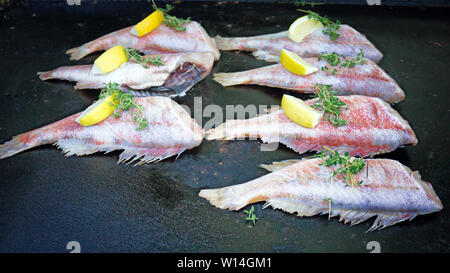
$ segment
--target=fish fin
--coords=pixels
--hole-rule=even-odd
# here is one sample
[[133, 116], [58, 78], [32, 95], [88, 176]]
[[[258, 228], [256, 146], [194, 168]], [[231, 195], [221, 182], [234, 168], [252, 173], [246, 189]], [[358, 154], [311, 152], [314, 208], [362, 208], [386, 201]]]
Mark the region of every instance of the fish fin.
[[268, 208], [266, 207], [270, 206], [275, 209], [280, 209], [286, 212], [291, 213], [297, 213], [297, 216], [303, 217], [304, 216], [312, 216], [321, 213], [323, 209], [322, 208], [314, 207], [290, 201], [286, 199], [269, 199], [263, 206], [263, 208]]
[[393, 214], [378, 214], [378, 216], [375, 220], [372, 226], [365, 232], [372, 232], [370, 231], [380, 230], [393, 225], [407, 220], [411, 220], [417, 216], [417, 214], [409, 213], [395, 213]]
[[54, 143], [54, 144], [57, 148], [61, 149], [64, 154], [68, 157], [69, 156], [75, 155], [80, 156], [85, 155], [92, 154], [96, 152], [104, 150], [108, 150], [109, 152], [113, 150], [105, 148], [101, 146], [88, 143], [85, 143], [84, 141], [76, 139], [61, 139]]
[[260, 164], [259, 166], [271, 172], [279, 170], [283, 168], [299, 162], [301, 161], [301, 159], [297, 160], [298, 159], [294, 159], [292, 160], [286, 160], [277, 162], [273, 162], [270, 164]]
[[98, 89], [103, 88], [103, 85], [95, 82], [78, 82], [74, 87], [74, 89]]
[[79, 60], [91, 53], [89, 49], [84, 45], [82, 46], [73, 48], [66, 51], [67, 52], [65, 53], [70, 55], [70, 60]]
[[268, 62], [280, 62], [279, 55], [274, 55], [269, 52], [270, 51], [262, 50], [258, 50], [253, 52], [252, 53], [252, 54], [256, 59]]
[[20, 137], [19, 136], [15, 136], [9, 141], [5, 142], [5, 143], [0, 145], [0, 159], [3, 159], [14, 155], [25, 150], [30, 149], [39, 145], [40, 144], [24, 144], [26, 143], [20, 141]]
[[246, 82], [245, 81], [242, 77], [242, 73], [236, 72], [238, 73], [215, 73], [213, 76], [213, 80], [219, 83], [223, 86], [227, 86], [238, 85]]
[[365, 221], [374, 216], [377, 216], [372, 225], [367, 232], [384, 229], [389, 226], [408, 220], [411, 220], [418, 215], [417, 214], [411, 213], [383, 213], [369, 212], [353, 210], [332, 210], [330, 217], [338, 216], [340, 217], [339, 221], [344, 221], [345, 224], [349, 223], [353, 226], [361, 223]]
[[233, 38], [225, 38], [218, 35], [214, 39], [216, 46], [221, 50], [232, 50], [239, 49], [238, 45], [234, 43], [233, 42]]
[[56, 77], [53, 77], [53, 71], [47, 71], [45, 72], [37, 72], [37, 74], [41, 80], [46, 80], [53, 79]]
[[119, 159], [118, 163], [125, 163], [129, 164], [137, 160], [140, 160], [134, 165], [140, 165], [150, 163], [156, 163], [167, 158], [171, 157], [175, 155], [179, 155], [187, 149], [184, 147], [179, 148], [177, 147], [165, 147], [163, 148], [156, 148], [134, 149], [126, 149], [119, 155]]

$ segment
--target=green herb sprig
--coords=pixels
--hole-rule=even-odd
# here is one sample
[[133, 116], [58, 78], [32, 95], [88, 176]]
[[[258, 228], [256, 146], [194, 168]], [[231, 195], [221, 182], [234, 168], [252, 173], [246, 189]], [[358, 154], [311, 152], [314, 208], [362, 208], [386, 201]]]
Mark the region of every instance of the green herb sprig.
[[[341, 67], [345, 69], [354, 67], [357, 64], [363, 65], [367, 62], [364, 58], [364, 52], [361, 48], [359, 53], [355, 56], [357, 57], [350, 58], [352, 57], [346, 57], [342, 55], [341, 56], [334, 52], [330, 53], [322, 53], [322, 54], [318, 56], [318, 60], [325, 60], [332, 66], [337, 66]], [[335, 68], [332, 70], [326, 65], [321, 68], [321, 70], [334, 75], [339, 71]]]
[[315, 96], [319, 99], [311, 106], [322, 111], [328, 114], [328, 120], [336, 127], [342, 126], [347, 124], [347, 120], [340, 119], [341, 112], [341, 108], [347, 109], [347, 105], [336, 97], [336, 91], [331, 89], [333, 85], [316, 84], [315, 87], [316, 91]]
[[[346, 181], [346, 185], [350, 185], [354, 188], [354, 185], [361, 186], [363, 181], [356, 182], [355, 175], [359, 172], [365, 167], [365, 163], [363, 159], [359, 158], [354, 158], [349, 156], [348, 152], [342, 154], [329, 148], [329, 147], [324, 146], [322, 147], [330, 153], [326, 153], [324, 150], [309, 158], [321, 158], [323, 162], [319, 164], [328, 167], [335, 166], [339, 166], [332, 174], [330, 178], [330, 195], [331, 195], [332, 179], [335, 175], [342, 174]], [[331, 196], [321, 200], [328, 204], [328, 218], [331, 219], [331, 206], [333, 203]]]
[[186, 19], [179, 18], [175, 16], [172, 16], [168, 14], [168, 13], [175, 8], [171, 5], [167, 3], [165, 8], [158, 8], [153, 0], [151, 0], [153, 9], [158, 10], [162, 12], [164, 17], [164, 24], [173, 29], [177, 31], [185, 31], [186, 27], [184, 25], [191, 22], [190, 17]]
[[354, 186], [355, 185], [361, 186], [362, 181], [355, 181], [355, 177], [354, 175], [361, 171], [365, 167], [365, 163], [363, 159], [359, 158], [353, 158], [349, 156], [348, 152], [341, 154], [337, 151], [333, 151], [333, 150], [325, 146], [322, 147], [330, 152], [328, 154], [324, 151], [315, 155], [314, 157], [320, 158], [324, 161], [319, 165], [323, 165], [327, 167], [334, 166], [341, 166], [333, 172], [331, 177], [333, 177], [339, 174], [343, 175], [348, 185]]
[[334, 22], [325, 16], [321, 16], [317, 13], [309, 10], [297, 9], [297, 11], [299, 11], [307, 13], [309, 18], [321, 23], [325, 26], [325, 28], [322, 32], [330, 37], [331, 40], [335, 40], [341, 35], [337, 33], [337, 32], [341, 24], [339, 20], [337, 20]]
[[121, 91], [118, 83], [108, 83], [101, 91], [99, 95], [99, 99], [103, 99], [114, 94], [115, 96], [113, 99], [114, 103], [110, 103], [112, 106], [117, 105], [114, 113], [113, 114], [116, 118], [120, 118], [120, 111], [127, 111], [132, 108], [136, 108], [138, 111], [132, 113], [133, 118], [137, 125], [139, 126], [135, 129], [139, 131], [147, 127], [147, 119], [145, 118], [145, 114], [142, 107], [135, 102], [134, 96], [129, 93]]
[[245, 212], [248, 216], [246, 218], [247, 221], [252, 221], [254, 226], [257, 220], [259, 220], [254, 213], [254, 209], [253, 204], [250, 209], [251, 210], [244, 210], [244, 214]]
[[364, 52], [361, 48], [360, 50], [360, 54], [359, 52], [356, 57], [352, 58], [344, 58], [344, 60], [342, 64], [341, 63], [341, 67], [346, 68], [351, 68], [355, 66], [357, 64], [363, 65], [367, 62], [366, 61], [364, 58]]
[[161, 58], [160, 56], [155, 56], [154, 58], [148, 57], [144, 57], [139, 54], [136, 49], [129, 48], [125, 48], [125, 51], [129, 59], [131, 59], [142, 65], [145, 69], [149, 68], [149, 65], [157, 66], [161, 66], [165, 65], [165, 63]]

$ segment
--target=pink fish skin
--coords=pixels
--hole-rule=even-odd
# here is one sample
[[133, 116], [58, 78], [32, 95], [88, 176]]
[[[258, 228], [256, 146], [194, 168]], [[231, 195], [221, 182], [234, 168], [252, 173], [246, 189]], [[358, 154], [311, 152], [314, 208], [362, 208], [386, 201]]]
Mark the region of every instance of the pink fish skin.
[[[407, 121], [387, 103], [380, 99], [372, 97], [353, 95], [337, 97], [342, 101], [346, 103], [348, 108], [341, 111], [340, 118], [347, 121], [347, 125], [336, 127], [324, 117], [316, 127], [312, 128], [303, 127], [290, 120], [281, 109], [268, 114], [258, 116], [250, 119], [234, 120], [229, 120], [217, 127], [206, 132], [206, 139], [211, 140], [221, 139], [225, 140], [240, 139], [248, 137], [254, 139], [258, 138], [265, 142], [280, 142], [300, 154], [310, 151], [322, 151], [324, 145], [340, 152], [347, 152], [351, 155], [368, 156], [390, 152], [400, 146], [409, 144], [416, 145], [417, 141], [415, 134]], [[311, 106], [316, 99], [304, 101]]]
[[119, 118], [111, 116], [99, 123], [91, 126], [85, 127], [75, 121], [81, 113], [75, 114], [66, 118], [43, 127], [15, 136], [12, 140], [0, 145], [0, 159], [6, 158], [28, 149], [45, 144], [53, 144], [64, 151], [66, 156], [76, 155], [81, 156], [101, 152], [107, 153], [116, 150], [124, 150], [119, 157], [119, 163], [122, 162], [139, 160], [139, 164], [159, 161], [174, 155], [178, 155], [187, 149], [191, 149], [199, 145], [203, 138], [203, 130], [190, 116], [184, 108], [169, 98], [163, 97], [148, 97], [144, 98], [135, 98], [136, 103], [142, 107], [148, 124], [143, 130], [138, 131], [132, 114], [138, 110], [134, 108], [121, 112]]
[[270, 62], [279, 62], [279, 57], [282, 47], [294, 52], [301, 57], [316, 57], [325, 52], [329, 53], [334, 52], [340, 55], [349, 56], [355, 56], [359, 53], [361, 48], [364, 51], [365, 57], [377, 63], [382, 59], [383, 55], [364, 35], [347, 25], [340, 25], [339, 30], [336, 32], [341, 35], [334, 41], [320, 29], [308, 35], [301, 41], [297, 43], [290, 39], [287, 31], [271, 34], [247, 37], [224, 38], [219, 36], [215, 37], [216, 44], [220, 50], [231, 50], [250, 51], [258, 59]]
[[[46, 72], [37, 72], [41, 80], [57, 79], [66, 80], [77, 82], [74, 89], [99, 89], [104, 87], [106, 83], [114, 82], [135, 90], [139, 90], [164, 85], [170, 80], [180, 76], [179, 85], [183, 85], [187, 84], [191, 86], [205, 77], [210, 73], [214, 60], [214, 55], [210, 52], [195, 52], [191, 53], [179, 53], [152, 55], [145, 55], [144, 58], [154, 58], [158, 56], [164, 61], [164, 65], [158, 66], [150, 65], [146, 68], [140, 64], [130, 60], [117, 69], [109, 73], [102, 75], [91, 73], [92, 65], [65, 66]], [[194, 66], [200, 74], [193, 79], [189, 77], [182, 78], [189, 73], [181, 68]]]
[[308, 160], [293, 160], [287, 164], [282, 162], [263, 167], [274, 172], [246, 183], [217, 189], [205, 189], [200, 191], [199, 196], [205, 198], [213, 205], [222, 209], [238, 210], [249, 204], [262, 201], [266, 201], [264, 208], [269, 206], [291, 213], [297, 213], [299, 217], [330, 213], [329, 217], [340, 216], [340, 220], [355, 225], [377, 216], [372, 226], [368, 231], [371, 231], [384, 228], [406, 220], [411, 220], [418, 215], [433, 213], [443, 209], [443, 205], [430, 183], [422, 180], [418, 172], [414, 172], [397, 161], [386, 159], [365, 159], [366, 166], [354, 176], [355, 181], [362, 181], [362, 185], [348, 185], [342, 174], [332, 177], [333, 171], [337, 169], [337, 166], [327, 167], [321, 164], [323, 159], [310, 159]]
[[[292, 90], [304, 93], [315, 93], [315, 84], [323, 84], [332, 85], [334, 89], [338, 91], [338, 95], [348, 95], [353, 94], [378, 97], [390, 103], [396, 103], [405, 99], [405, 95], [402, 89], [398, 85], [386, 72], [373, 62], [365, 58], [365, 65], [358, 64], [350, 68], [337, 67], [331, 66], [324, 60], [319, 61], [318, 58], [305, 58], [305, 61], [319, 69], [318, 71], [305, 76], [294, 74], [289, 71], [280, 64], [276, 64], [241, 72], [229, 73], [218, 73], [214, 74], [214, 80], [220, 83], [224, 86], [228, 86], [242, 84], [253, 84], [273, 87]], [[321, 70], [327, 64], [330, 70], [336, 68], [337, 72], [334, 74]]]
[[151, 32], [141, 37], [136, 36], [130, 33], [132, 26], [110, 33], [76, 48], [70, 49], [65, 53], [70, 54], [70, 60], [79, 60], [85, 56], [97, 51], [106, 50], [114, 46], [119, 45], [135, 49], [146, 54], [170, 53], [189, 52], [213, 52], [215, 61], [220, 59], [220, 53], [214, 41], [199, 23], [193, 21], [190, 23], [185, 24], [186, 31], [177, 31], [163, 24], [159, 26]]

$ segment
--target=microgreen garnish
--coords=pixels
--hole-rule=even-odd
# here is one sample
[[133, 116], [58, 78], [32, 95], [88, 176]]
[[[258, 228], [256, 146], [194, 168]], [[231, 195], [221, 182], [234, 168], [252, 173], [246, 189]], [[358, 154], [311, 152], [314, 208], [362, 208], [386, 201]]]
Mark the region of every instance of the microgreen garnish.
[[341, 108], [347, 109], [347, 105], [342, 101], [338, 99], [335, 95], [336, 91], [331, 89], [333, 85], [316, 84], [315, 87], [316, 91], [315, 96], [319, 99], [311, 106], [322, 111], [329, 114], [327, 119], [336, 127], [346, 125], [348, 121], [340, 119], [341, 112]]
[[[339, 167], [333, 171], [330, 182], [330, 196], [331, 194], [332, 180], [336, 175], [341, 174], [343, 175], [346, 181], [346, 185], [352, 185], [352, 189], [355, 184], [358, 186], [362, 185], [363, 181], [356, 182], [355, 175], [359, 172], [364, 168], [365, 164], [364, 160], [360, 158], [356, 158], [349, 156], [348, 152], [342, 154], [327, 147], [323, 145], [323, 148], [329, 151], [331, 153], [326, 153], [323, 151], [311, 157], [321, 158], [323, 162], [319, 164], [328, 167], [335, 166]], [[330, 220], [331, 214], [331, 206], [333, 203], [331, 196], [330, 198], [322, 199], [323, 201], [328, 203], [328, 217]]]
[[131, 59], [142, 65], [145, 68], [149, 68], [149, 65], [160, 66], [166, 65], [165, 64], [163, 60], [162, 60], [160, 56], [155, 56], [154, 58], [148, 57], [144, 57], [139, 54], [136, 49], [126, 48], [125, 47], [125, 51], [129, 59]]
[[158, 10], [162, 12], [164, 17], [164, 24], [173, 29], [177, 31], [185, 31], [187, 27], [184, 27], [184, 25], [191, 22], [190, 17], [186, 19], [179, 18], [175, 16], [172, 16], [168, 14], [174, 7], [167, 3], [165, 8], [158, 8], [153, 0], [151, 0], [153, 9]]
[[[330, 53], [322, 53], [322, 54], [318, 56], [318, 60], [325, 60], [332, 66], [337, 66], [341, 67], [345, 69], [354, 67], [357, 64], [363, 65], [366, 61], [364, 58], [364, 53], [362, 49], [360, 49], [360, 53], [357, 54], [356, 57], [346, 57], [342, 55], [341, 56], [334, 52]], [[323, 66], [321, 69], [326, 72], [335, 75], [338, 71], [335, 67], [332, 71], [328, 66]]]
[[352, 58], [344, 58], [344, 60], [342, 64], [341, 63], [341, 67], [345, 68], [349, 68], [353, 67], [357, 64], [363, 65], [366, 61], [364, 58], [364, 53], [362, 49], [360, 49], [360, 53], [358, 53], [356, 57]]
[[322, 31], [323, 33], [329, 36], [331, 40], [335, 40], [341, 35], [337, 33], [337, 29], [338, 30], [340, 25], [340, 21], [336, 19], [336, 22], [331, 21], [330, 19], [325, 16], [321, 16], [317, 13], [309, 10], [297, 9], [299, 11], [307, 13], [309, 18], [321, 23], [326, 27]]
[[[119, 87], [119, 84], [115, 83], [108, 83], [101, 91], [99, 95], [99, 99], [103, 99], [114, 94], [115, 96], [113, 100], [117, 106], [115, 111], [113, 114], [116, 118], [120, 117], [120, 111], [127, 111], [132, 108], [135, 108], [139, 111], [132, 113], [132, 115], [134, 120], [139, 126], [135, 129], [139, 131], [147, 127], [147, 120], [144, 113], [142, 106], [138, 105], [134, 100], [134, 96], [129, 93], [121, 91]], [[111, 103], [111, 107], [115, 104]]]
[[323, 148], [329, 151], [331, 153], [325, 153], [325, 150], [319, 153], [314, 156], [322, 159], [324, 161], [319, 165], [323, 165], [328, 167], [333, 166], [341, 166], [332, 173], [332, 177], [337, 176], [335, 175], [342, 174], [345, 178], [347, 184], [352, 186], [356, 185], [360, 186], [362, 183], [362, 181], [355, 181], [354, 175], [361, 171], [365, 167], [365, 163], [363, 159], [359, 158], [353, 158], [349, 156], [348, 152], [342, 154], [327, 147], [323, 145]]
[[257, 220], [259, 220], [254, 213], [254, 209], [253, 204], [248, 212], [248, 210], [244, 210], [244, 214], [245, 212], [248, 216], [246, 218], [247, 221], [252, 221], [254, 226]]

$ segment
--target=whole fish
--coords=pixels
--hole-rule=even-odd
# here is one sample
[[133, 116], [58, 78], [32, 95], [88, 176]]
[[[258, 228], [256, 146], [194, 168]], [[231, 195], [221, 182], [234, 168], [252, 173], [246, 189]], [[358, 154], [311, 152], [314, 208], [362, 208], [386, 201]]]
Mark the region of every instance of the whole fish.
[[218, 73], [214, 74], [214, 80], [225, 86], [244, 84], [253, 84], [273, 87], [292, 90], [304, 93], [316, 93], [315, 84], [322, 84], [333, 85], [333, 89], [339, 90], [339, 95], [357, 94], [381, 98], [390, 103], [397, 103], [405, 98], [404, 92], [392, 78], [376, 64], [366, 58], [364, 64], [358, 64], [353, 67], [346, 68], [329, 66], [331, 70], [336, 68], [335, 74], [320, 69], [328, 65], [327, 61], [316, 58], [307, 58], [304, 60], [319, 69], [318, 71], [305, 76], [294, 74], [290, 72], [280, 64], [271, 65], [242, 72], [228, 73]]
[[248, 182], [219, 189], [205, 189], [200, 191], [199, 196], [205, 198], [213, 205], [222, 209], [238, 210], [249, 204], [262, 201], [267, 201], [263, 208], [270, 206], [291, 213], [296, 213], [301, 217], [328, 213], [329, 217], [340, 216], [340, 220], [355, 225], [365, 221], [372, 217], [377, 216], [369, 231], [381, 229], [406, 220], [411, 220], [418, 215], [428, 214], [442, 210], [443, 206], [430, 183], [423, 181], [418, 172], [414, 172], [397, 161], [386, 159], [365, 159], [366, 165], [361, 171], [354, 175], [356, 181], [363, 181], [359, 186], [349, 186], [342, 175], [332, 176], [336, 166], [328, 167], [322, 165], [322, 159], [304, 160], [277, 163], [271, 166], [262, 166], [274, 172]]
[[46, 72], [37, 72], [41, 80], [58, 79], [67, 80], [77, 82], [74, 89], [99, 89], [104, 87], [108, 83], [112, 82], [120, 84], [123, 88], [130, 88], [134, 90], [148, 90], [153, 91], [157, 94], [163, 92], [172, 96], [179, 95], [184, 95], [186, 91], [209, 74], [211, 70], [214, 60], [214, 55], [211, 52], [183, 53], [152, 55], [147, 55], [143, 57], [154, 59], [159, 56], [165, 65], [147, 65], [147, 68], [131, 59], [115, 70], [106, 74], [95, 74], [91, 72], [92, 65], [65, 66]]
[[213, 52], [215, 61], [220, 58], [220, 53], [214, 41], [199, 23], [193, 21], [184, 25], [186, 31], [177, 31], [163, 24], [159, 26], [154, 30], [144, 36], [139, 37], [129, 33], [134, 26], [129, 27], [110, 33], [76, 48], [70, 49], [65, 53], [70, 54], [70, 60], [79, 60], [85, 56], [97, 51], [105, 50], [117, 45], [121, 45], [125, 47], [130, 47], [146, 54], [176, 53], [183, 52]]
[[[387, 103], [380, 99], [371, 97], [354, 95], [337, 97], [346, 104], [348, 108], [341, 111], [340, 119], [347, 120], [347, 125], [336, 127], [324, 117], [317, 126], [313, 128], [302, 127], [288, 118], [281, 109], [249, 119], [235, 120], [229, 120], [217, 127], [206, 132], [206, 138], [210, 140], [221, 139], [227, 140], [249, 138], [258, 138], [265, 142], [280, 142], [300, 154], [310, 151], [322, 151], [324, 145], [340, 152], [347, 152], [351, 155], [368, 156], [390, 152], [400, 146], [409, 144], [416, 145], [417, 141], [415, 134], [407, 121]], [[313, 105], [317, 98], [305, 101], [309, 105]]]
[[270, 62], [279, 62], [280, 51], [284, 48], [294, 52], [301, 57], [309, 57], [318, 56], [322, 53], [326, 52], [330, 53], [335, 52], [340, 55], [349, 56], [354, 56], [358, 54], [361, 48], [364, 52], [366, 57], [377, 63], [382, 59], [383, 55], [366, 37], [348, 25], [340, 25], [337, 32], [340, 36], [335, 40], [331, 40], [329, 36], [323, 33], [323, 29], [319, 29], [305, 37], [298, 43], [292, 40], [288, 36], [288, 31], [271, 34], [247, 37], [224, 38], [219, 36], [215, 37], [216, 44], [220, 50], [231, 50], [250, 51], [258, 59]]
[[76, 155], [81, 156], [101, 152], [108, 153], [115, 150], [124, 150], [119, 157], [119, 163], [122, 162], [139, 160], [139, 164], [159, 161], [174, 155], [179, 155], [187, 149], [191, 149], [199, 145], [203, 138], [203, 130], [189, 115], [184, 108], [169, 98], [163, 97], [147, 97], [145, 98], [135, 98], [136, 103], [143, 108], [144, 115], [147, 120], [147, 127], [139, 131], [132, 115], [138, 110], [134, 107], [127, 111], [123, 111], [118, 119], [112, 115], [103, 121], [95, 125], [84, 127], [75, 121], [80, 113], [71, 116], [38, 129], [15, 136], [12, 140], [0, 145], [0, 159], [6, 158], [28, 149], [45, 144], [53, 144], [62, 150], [67, 156]]

